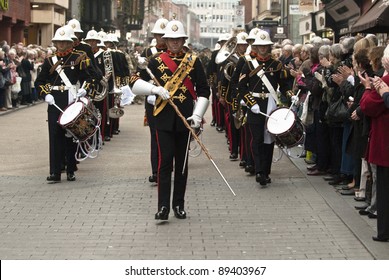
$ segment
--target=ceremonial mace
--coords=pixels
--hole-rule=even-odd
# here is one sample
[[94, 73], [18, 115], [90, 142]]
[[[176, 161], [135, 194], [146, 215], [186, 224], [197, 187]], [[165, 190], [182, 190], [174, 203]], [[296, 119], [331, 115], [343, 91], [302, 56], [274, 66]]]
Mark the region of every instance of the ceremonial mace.
[[[206, 148], [196, 134], [193, 129], [189, 124], [186, 119], [179, 110], [178, 108], [170, 98], [166, 100], [169, 102], [169, 103], [173, 108], [177, 114], [181, 119], [186, 127], [187, 127], [194, 138], [206, 155], [211, 162], [230, 190], [235, 197], [236, 195], [235, 193], [227, 181], [214, 161]], [[149, 68], [146, 66], [145, 68], [147, 72], [154, 81], [158, 86], [162, 86], [161, 85]]]

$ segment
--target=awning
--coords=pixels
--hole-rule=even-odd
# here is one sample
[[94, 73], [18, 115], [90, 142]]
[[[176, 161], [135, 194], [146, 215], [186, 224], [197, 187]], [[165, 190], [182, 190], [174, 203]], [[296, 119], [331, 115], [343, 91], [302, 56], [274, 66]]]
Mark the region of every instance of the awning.
[[352, 33], [360, 32], [369, 33], [389, 33], [389, 6], [387, 1], [382, 0], [378, 0], [361, 16], [351, 28]]

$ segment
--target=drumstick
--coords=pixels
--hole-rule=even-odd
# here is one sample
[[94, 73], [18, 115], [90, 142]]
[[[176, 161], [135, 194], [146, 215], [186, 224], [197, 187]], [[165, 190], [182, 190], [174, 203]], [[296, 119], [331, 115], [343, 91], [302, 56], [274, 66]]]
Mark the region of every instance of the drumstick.
[[63, 113], [64, 111], [54, 103], [51, 105], [54, 105], [57, 109]]
[[271, 116], [260, 111], [259, 110], [259, 114], [263, 115], [275, 121], [278, 121], [276, 118], [272, 117]]
[[[293, 100], [293, 101], [290, 107], [289, 108], [289, 109], [284, 119], [286, 120], [290, 111], [291, 111], [292, 106], [294, 106], [294, 105], [296, 101], [297, 100]], [[296, 96], [297, 98], [300, 93], [301, 89], [300, 88], [295, 96]]]

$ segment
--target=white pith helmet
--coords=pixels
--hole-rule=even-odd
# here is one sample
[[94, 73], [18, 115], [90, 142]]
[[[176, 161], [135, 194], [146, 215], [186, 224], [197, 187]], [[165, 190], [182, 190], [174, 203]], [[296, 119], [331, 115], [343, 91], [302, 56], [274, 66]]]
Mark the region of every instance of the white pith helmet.
[[93, 30], [88, 31], [86, 38], [84, 39], [85, 41], [92, 40], [101, 41], [101, 40], [96, 30], [92, 29]]
[[188, 37], [185, 32], [183, 24], [179, 21], [177, 20], [173, 20], [169, 22], [168, 23], [166, 27], [165, 32], [165, 34], [161, 37], [164, 38], [183, 38], [187, 39]]
[[53, 42], [58, 41], [64, 41], [73, 42], [73, 38], [72, 40], [70, 33], [70, 30], [65, 28], [63, 25], [62, 27], [58, 28], [55, 33], [54, 37], [52, 39]]
[[70, 36], [73, 40], [73, 41], [77, 39], [78, 39], [76, 35], [75, 36], [74, 31], [72, 27], [68, 25], [64, 25], [66, 26], [63, 26], [67, 33], [68, 31]]
[[257, 38], [255, 40], [252, 44], [253, 46], [258, 45], [262, 46], [269, 45], [273, 45], [274, 43], [270, 40], [270, 36], [269, 33], [263, 30], [261, 30], [258, 34]]
[[98, 37], [100, 38], [100, 42], [96, 45], [100, 47], [105, 47], [104, 41], [107, 39], [107, 33], [102, 30], [98, 32]]
[[114, 33], [110, 33], [108, 34], [107, 35], [105, 41], [106, 42], [110, 42], [115, 43], [119, 42], [117, 37]]
[[69, 20], [69, 21], [67, 25], [71, 26], [75, 33], [81, 33], [84, 31], [81, 29], [81, 25], [80, 22], [76, 19], [73, 19]]
[[249, 35], [245, 32], [241, 32], [236, 35], [237, 39], [237, 44], [248, 44], [246, 40], [248, 36]]
[[165, 30], [167, 25], [169, 21], [168, 20], [164, 18], [161, 18], [156, 21], [152, 30], [151, 31], [152, 34], [165, 34]]
[[254, 40], [256, 39], [258, 35], [261, 30], [261, 29], [256, 27], [252, 29], [251, 29], [247, 38], [245, 39], [248, 40]]

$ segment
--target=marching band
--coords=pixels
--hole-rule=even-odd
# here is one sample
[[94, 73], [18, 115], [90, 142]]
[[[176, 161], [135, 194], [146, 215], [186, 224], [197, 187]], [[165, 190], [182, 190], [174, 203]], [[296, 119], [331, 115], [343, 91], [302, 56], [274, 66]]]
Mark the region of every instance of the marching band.
[[[275, 145], [289, 156], [288, 149], [306, 144], [307, 154], [316, 154], [318, 165], [309, 167], [308, 175], [324, 175], [324, 168], [333, 171], [331, 181], [340, 182], [340, 173], [351, 166], [342, 161], [342, 140], [347, 139], [344, 128], [353, 126], [337, 121], [335, 126], [331, 121], [327, 107], [343, 96], [341, 74], [345, 77], [352, 72], [352, 45], [356, 53], [357, 42], [346, 38], [342, 44], [326, 45], [327, 41], [314, 37], [311, 44], [293, 46], [291, 40], [283, 40], [280, 53], [275, 51], [274, 45], [268, 32], [257, 27], [250, 30], [248, 34], [242, 30], [234, 30], [230, 33], [221, 34], [214, 51], [206, 61], [190, 48], [182, 21], [159, 18], [151, 32], [154, 38], [149, 47], [133, 55], [137, 67], [130, 71], [130, 60], [124, 52], [118, 49], [118, 39], [115, 34], [89, 30], [83, 40], [80, 23], [75, 19], [57, 30], [52, 40], [57, 50], [53, 55], [46, 58], [34, 85], [48, 104], [48, 119], [50, 162], [48, 183], [61, 182], [61, 172], [65, 165], [68, 181], [76, 181], [77, 163], [87, 158], [95, 158], [103, 144], [120, 132], [119, 121], [124, 112], [121, 102], [123, 93], [127, 91], [139, 96], [145, 96], [145, 118], [150, 130], [150, 143], [151, 175], [148, 182], [158, 184], [158, 202], [155, 220], [168, 220], [171, 208], [177, 219], [186, 219], [185, 196], [188, 174], [188, 158], [191, 141], [196, 140], [231, 190], [235, 194], [197, 136], [205, 121], [203, 117], [210, 102], [212, 111], [210, 126], [215, 126], [217, 131], [225, 134], [230, 162], [240, 161], [238, 166], [254, 177], [261, 187], [266, 187], [273, 181], [270, 177]], [[311, 139], [312, 124], [316, 124], [316, 130], [327, 125], [329, 132], [334, 131], [330, 143], [326, 143], [319, 139], [313, 143]], [[386, 226], [380, 223], [381, 241], [386, 241]], [[354, 174], [353, 182], [360, 182], [360, 175]], [[331, 150], [332, 154], [323, 154], [324, 146]], [[356, 81], [348, 76], [346, 81], [352, 85]], [[323, 163], [326, 156], [332, 157], [332, 163], [328, 160]], [[325, 111], [318, 103], [326, 105]], [[380, 205], [382, 212], [386, 209]]]

